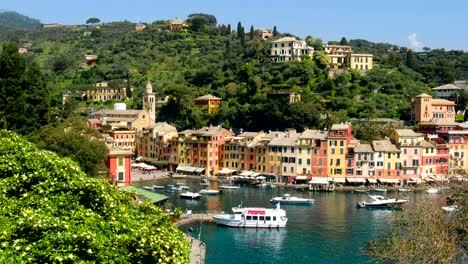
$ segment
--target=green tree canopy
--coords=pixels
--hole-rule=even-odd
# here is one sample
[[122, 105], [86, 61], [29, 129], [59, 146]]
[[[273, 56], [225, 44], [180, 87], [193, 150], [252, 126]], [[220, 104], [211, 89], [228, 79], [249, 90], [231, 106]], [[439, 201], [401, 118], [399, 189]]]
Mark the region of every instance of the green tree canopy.
[[96, 130], [87, 126], [84, 120], [79, 117], [71, 117], [63, 123], [59, 124], [55, 127], [47, 126], [41, 128], [38, 132], [31, 135], [31, 141], [35, 143], [39, 148], [56, 152], [59, 156], [68, 157], [77, 162], [85, 173], [94, 177], [103, 176], [107, 176], [105, 163], [108, 153], [108, 149], [102, 141], [100, 133]]
[[91, 17], [93, 18], [90, 18], [86, 20], [86, 24], [96, 24], [100, 23], [100, 19], [95, 17]]
[[189, 243], [185, 240], [183, 235], [172, 223], [172, 216], [162, 212], [162, 209], [148, 203], [135, 204], [130, 193], [122, 191], [102, 180], [87, 177], [76, 163], [67, 158], [60, 158], [55, 153], [39, 150], [31, 143], [14, 133], [0, 129], [0, 227], [2, 231], [0, 238], [0, 263], [58, 263], [62, 262], [73, 263], [189, 263]]

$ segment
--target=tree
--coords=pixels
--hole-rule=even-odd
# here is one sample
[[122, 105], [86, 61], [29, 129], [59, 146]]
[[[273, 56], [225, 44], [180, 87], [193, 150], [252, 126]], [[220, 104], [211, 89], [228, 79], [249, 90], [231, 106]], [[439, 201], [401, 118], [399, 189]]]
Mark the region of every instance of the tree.
[[274, 37], [277, 36], [278, 36], [278, 32], [276, 26], [274, 26], [273, 31], [272, 33]]
[[237, 28], [237, 38], [240, 39], [241, 37], [242, 28], [243, 28], [240, 21], [239, 23], [238, 21]]
[[106, 174], [106, 168], [105, 163], [109, 151], [105, 145], [101, 140], [101, 135], [97, 130], [88, 127], [84, 121], [78, 117], [71, 117], [63, 123], [53, 127], [50, 126], [41, 128], [38, 132], [30, 136], [31, 141], [36, 144], [39, 148], [56, 152], [60, 157], [68, 157], [77, 162], [85, 173], [93, 177], [98, 177]]
[[181, 211], [171, 214], [164, 213], [162, 209], [146, 202], [136, 204], [134, 200], [136, 196], [130, 192], [121, 190], [100, 179], [88, 178], [76, 163], [67, 158], [61, 158], [54, 153], [37, 149], [33, 144], [14, 133], [0, 129], [0, 194], [0, 219], [0, 227], [2, 231], [0, 238], [0, 245], [10, 245], [0, 249], [0, 263], [110, 263], [189, 263], [190, 247], [183, 234], [172, 222]]
[[348, 42], [346, 38], [344, 37], [342, 37], [339, 44], [342, 45], [348, 45]]
[[250, 40], [252, 40], [254, 37], [254, 29], [253, 25], [251, 25], [249, 35]]
[[416, 68], [415, 67], [415, 56], [412, 50], [410, 49], [408, 49], [406, 53], [406, 66], [412, 69]]
[[45, 78], [41, 72], [37, 64], [33, 63], [27, 64], [24, 57], [18, 53], [18, 49], [15, 43], [8, 43], [3, 46], [3, 51], [0, 55], [0, 124], [5, 128], [16, 131], [22, 134], [27, 134], [33, 132], [43, 125], [47, 124], [49, 119], [50, 100]]
[[86, 19], [86, 24], [97, 24], [101, 22], [99, 18], [93, 17], [91, 19], [90, 17], [87, 21]]
[[391, 229], [389, 233], [374, 241], [371, 241], [366, 248], [367, 254], [374, 258], [378, 263], [461, 263], [456, 260], [462, 260], [464, 253], [466, 257], [466, 241], [468, 241], [468, 214], [467, 209], [468, 187], [468, 183], [462, 182], [453, 186], [450, 194], [451, 200], [454, 200], [458, 206], [458, 210], [449, 215], [443, 212], [440, 208], [440, 204], [445, 202], [446, 195], [443, 201], [435, 201], [431, 198], [418, 199], [418, 201], [403, 208], [402, 212], [398, 214], [394, 214], [390, 224]]
[[229, 35], [232, 33], [231, 25], [229, 24], [227, 25], [226, 34]]
[[188, 15], [188, 20], [190, 20], [196, 17], [203, 18], [208, 26], [216, 26], [217, 24], [217, 20], [215, 16], [213, 15], [201, 13], [196, 13]]

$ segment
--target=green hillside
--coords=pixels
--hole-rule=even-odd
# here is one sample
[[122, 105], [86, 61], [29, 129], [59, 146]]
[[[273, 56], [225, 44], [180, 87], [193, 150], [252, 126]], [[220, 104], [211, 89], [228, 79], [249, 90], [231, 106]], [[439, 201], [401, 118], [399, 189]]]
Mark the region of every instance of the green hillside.
[[[169, 21], [155, 21], [141, 31], [134, 31], [134, 22], [116, 22], [104, 24], [99, 27], [73, 26], [13, 32], [0, 32], [0, 41], [16, 40], [18, 44], [27, 43], [33, 44], [27, 54], [27, 60], [37, 62], [47, 74], [49, 89], [54, 95], [52, 105], [60, 106], [59, 96], [63, 92], [101, 81], [128, 79], [130, 84], [136, 88], [129, 107], [142, 108], [141, 95], [147, 81], [151, 81], [157, 94], [170, 96], [170, 102], [159, 110], [158, 119], [176, 124], [180, 128], [192, 128], [210, 124], [249, 130], [272, 130], [293, 127], [299, 130], [316, 127], [320, 128], [352, 118], [385, 117], [408, 119], [411, 99], [421, 93], [431, 93], [430, 88], [460, 79], [468, 79], [468, 54], [462, 51], [428, 50], [416, 52], [392, 44], [374, 43], [363, 40], [350, 40], [349, 44], [358, 52], [373, 54], [375, 67], [364, 76], [353, 70], [332, 79], [327, 75], [321, 40], [311, 37], [306, 39], [316, 50], [314, 59], [301, 62], [281, 63], [271, 63], [268, 59], [269, 42], [252, 37], [249, 31], [242, 34], [247, 26], [237, 25], [237, 30], [230, 31], [231, 25], [216, 25], [216, 18], [208, 15], [197, 15], [190, 18], [188, 32], [172, 32], [168, 30]], [[224, 99], [218, 113], [209, 115], [201, 108], [194, 106], [192, 98], [209, 93]], [[97, 54], [97, 65], [83, 69], [78, 66], [84, 62], [84, 54]], [[289, 91], [300, 91], [303, 101], [291, 104], [284, 95]], [[291, 34], [280, 33], [275, 38]]]
[[0, 27], [12, 28], [17, 29], [36, 29], [41, 27], [41, 24], [39, 20], [27, 17], [16, 12], [10, 11], [0, 11]]

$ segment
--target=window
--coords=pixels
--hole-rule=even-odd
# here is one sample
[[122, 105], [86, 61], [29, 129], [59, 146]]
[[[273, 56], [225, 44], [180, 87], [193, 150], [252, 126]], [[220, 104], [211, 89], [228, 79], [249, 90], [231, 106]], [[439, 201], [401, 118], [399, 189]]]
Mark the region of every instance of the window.
[[333, 159], [330, 159], [330, 166], [333, 166]]
[[302, 165], [302, 159], [300, 157], [298, 160], [298, 164], [301, 165]]
[[311, 164], [311, 160], [309, 159], [307, 159], [307, 165], [310, 165]]
[[118, 164], [119, 166], [123, 166], [123, 157], [119, 157], [118, 160]]
[[331, 154], [335, 154], [335, 149], [333, 147], [331, 150]]
[[124, 173], [123, 172], [119, 172], [118, 175], [118, 181], [124, 181]]

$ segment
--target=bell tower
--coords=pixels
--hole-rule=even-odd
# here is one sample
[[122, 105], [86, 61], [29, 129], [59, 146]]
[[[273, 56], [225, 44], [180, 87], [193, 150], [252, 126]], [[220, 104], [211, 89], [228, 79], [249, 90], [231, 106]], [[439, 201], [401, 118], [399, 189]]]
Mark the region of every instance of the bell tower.
[[156, 118], [156, 95], [153, 91], [151, 83], [150, 84], [149, 80], [146, 86], [145, 92], [143, 96], [143, 110], [147, 110], [149, 112], [150, 116], [151, 119], [155, 120]]

